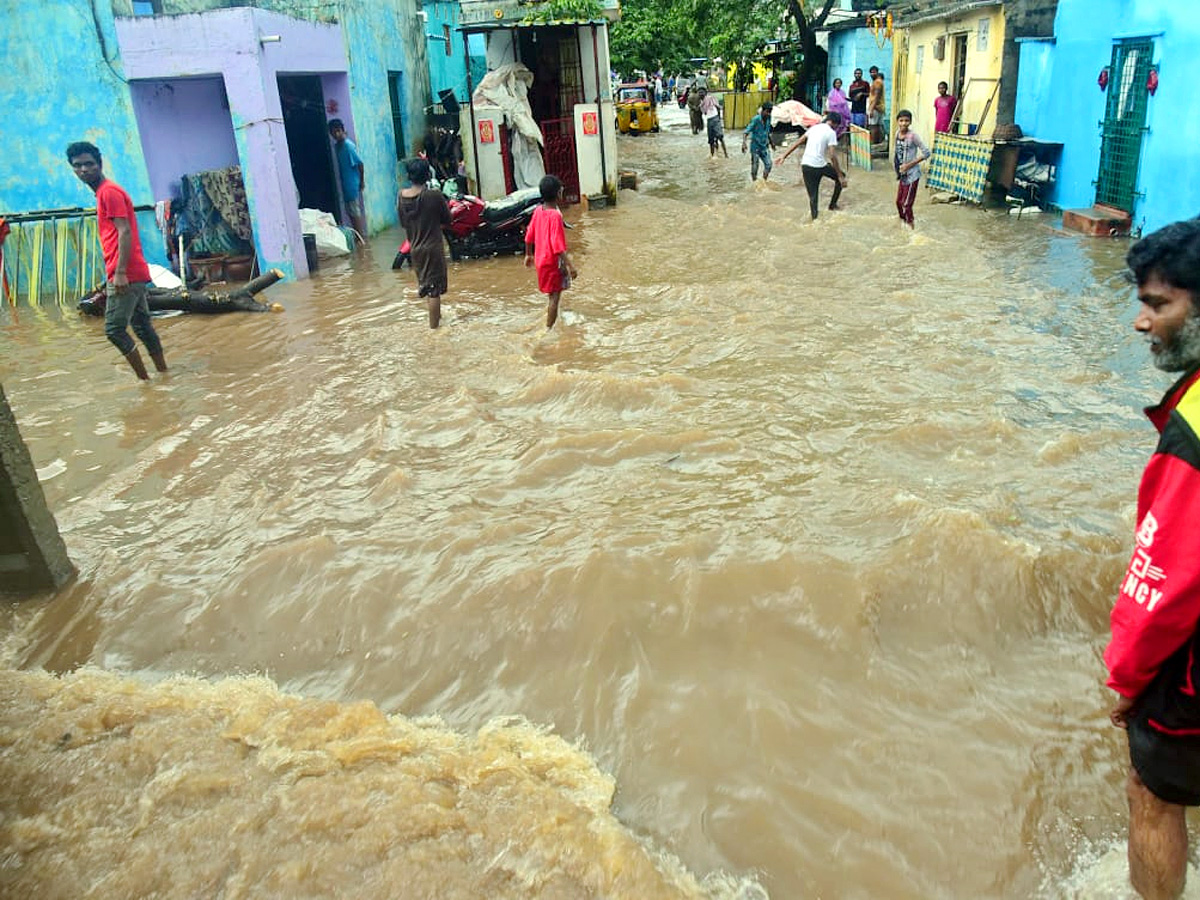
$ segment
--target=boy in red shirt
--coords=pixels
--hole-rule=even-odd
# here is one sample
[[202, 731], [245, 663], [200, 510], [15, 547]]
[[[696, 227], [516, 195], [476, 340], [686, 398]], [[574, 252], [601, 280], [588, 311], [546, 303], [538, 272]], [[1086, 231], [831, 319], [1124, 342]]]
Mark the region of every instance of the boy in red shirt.
[[69, 145], [65, 154], [77, 177], [91, 188], [96, 196], [98, 229], [108, 280], [105, 314], [105, 334], [125, 357], [139, 379], [148, 380], [148, 375], [136, 345], [126, 330], [130, 325], [146, 347], [159, 372], [166, 371], [167, 367], [161, 342], [152, 324], [147, 299], [147, 287], [152, 279], [141, 249], [135, 212], [130, 197], [121, 187], [103, 176], [101, 152], [90, 142], [76, 142]]
[[561, 292], [569, 286], [570, 280], [577, 277], [577, 273], [567, 253], [564, 222], [558, 204], [563, 192], [563, 185], [557, 177], [549, 174], [541, 179], [539, 187], [543, 202], [535, 211], [527, 228], [524, 260], [526, 267], [536, 266], [539, 290], [548, 295], [547, 328], [551, 328], [556, 323]]

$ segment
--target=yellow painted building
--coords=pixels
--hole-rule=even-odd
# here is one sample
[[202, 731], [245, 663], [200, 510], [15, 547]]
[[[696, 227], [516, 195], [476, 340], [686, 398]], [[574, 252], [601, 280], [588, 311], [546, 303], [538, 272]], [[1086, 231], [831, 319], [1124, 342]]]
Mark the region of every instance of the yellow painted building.
[[1004, 4], [998, 0], [965, 0], [933, 10], [908, 14], [894, 23], [893, 46], [893, 79], [889, 89], [888, 113], [893, 123], [896, 110], [907, 108], [914, 113], [913, 128], [931, 145], [934, 128], [934, 101], [939, 81], [947, 81], [951, 94], [959, 98], [957, 134], [976, 133], [989, 140], [995, 128], [1005, 29]]

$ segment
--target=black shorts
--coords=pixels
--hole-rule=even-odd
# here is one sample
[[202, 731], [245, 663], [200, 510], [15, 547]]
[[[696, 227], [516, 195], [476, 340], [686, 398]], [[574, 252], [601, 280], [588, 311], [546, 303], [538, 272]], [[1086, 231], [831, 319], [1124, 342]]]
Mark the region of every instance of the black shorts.
[[1165, 802], [1188, 806], [1200, 806], [1200, 736], [1177, 737], [1161, 733], [1148, 724], [1144, 716], [1137, 716], [1129, 722], [1128, 733], [1131, 764], [1147, 788], [1156, 796]]

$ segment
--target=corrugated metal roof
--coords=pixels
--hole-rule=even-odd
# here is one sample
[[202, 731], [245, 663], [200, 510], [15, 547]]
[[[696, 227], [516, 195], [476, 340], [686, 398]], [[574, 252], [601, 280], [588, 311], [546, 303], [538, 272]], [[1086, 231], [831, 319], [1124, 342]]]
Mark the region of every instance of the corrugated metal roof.
[[896, 27], [908, 27], [918, 24], [952, 18], [981, 9], [1003, 7], [1003, 0], [963, 0], [963, 2], [953, 2], [947, 5], [941, 5], [895, 18]]

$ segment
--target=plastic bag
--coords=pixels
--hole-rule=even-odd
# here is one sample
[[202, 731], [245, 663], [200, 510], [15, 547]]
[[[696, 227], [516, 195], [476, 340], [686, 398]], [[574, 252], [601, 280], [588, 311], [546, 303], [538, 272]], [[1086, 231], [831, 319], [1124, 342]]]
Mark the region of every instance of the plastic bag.
[[352, 252], [346, 238], [332, 215], [321, 210], [299, 209], [302, 233], [315, 235], [318, 258], [323, 259], [348, 255]]

